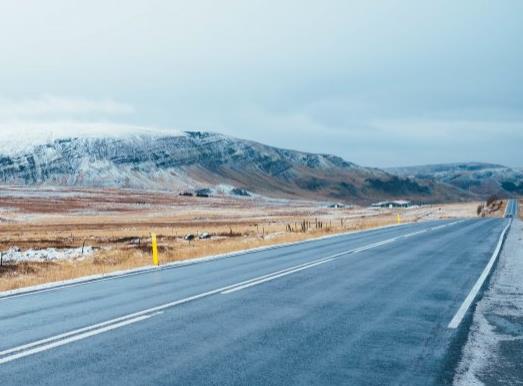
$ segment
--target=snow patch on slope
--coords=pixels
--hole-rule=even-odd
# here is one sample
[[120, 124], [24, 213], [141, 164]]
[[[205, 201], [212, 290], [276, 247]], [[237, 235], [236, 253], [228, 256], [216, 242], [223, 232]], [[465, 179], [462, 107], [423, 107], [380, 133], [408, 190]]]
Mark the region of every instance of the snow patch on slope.
[[0, 154], [8, 156], [31, 151], [35, 146], [51, 143], [56, 139], [79, 138], [124, 138], [130, 140], [134, 137], [184, 136], [187, 134], [181, 130], [171, 129], [165, 129], [149, 128], [140, 126], [121, 124], [98, 122], [90, 123], [68, 122], [63, 122], [47, 124], [39, 123], [21, 123], [13, 122], [11, 123], [0, 123]]

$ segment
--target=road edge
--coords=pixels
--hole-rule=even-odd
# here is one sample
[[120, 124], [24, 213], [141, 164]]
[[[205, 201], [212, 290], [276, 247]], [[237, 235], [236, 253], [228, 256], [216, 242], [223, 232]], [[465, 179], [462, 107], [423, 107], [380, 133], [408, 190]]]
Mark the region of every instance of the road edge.
[[416, 222], [410, 222], [401, 224], [392, 224], [363, 230], [343, 232], [299, 241], [282, 243], [247, 249], [238, 251], [172, 262], [158, 266], [150, 265], [124, 270], [116, 271], [104, 274], [100, 274], [85, 276], [73, 279], [53, 282], [15, 289], [14, 290], [0, 291], [0, 301], [11, 297], [41, 292], [55, 289], [81, 285], [107, 280], [137, 275], [163, 270], [172, 269], [190, 265], [202, 263], [215, 260], [235, 257], [250, 253], [282, 248], [295, 245], [323, 240], [338, 237], [390, 228], [416, 224]]
[[508, 223], [501, 232], [497, 245], [486, 266], [463, 302], [447, 326], [448, 329], [458, 329], [465, 316], [473, 304], [475, 304], [485, 284], [492, 273], [495, 265], [500, 255], [508, 233], [512, 224], [512, 218], [510, 218]]

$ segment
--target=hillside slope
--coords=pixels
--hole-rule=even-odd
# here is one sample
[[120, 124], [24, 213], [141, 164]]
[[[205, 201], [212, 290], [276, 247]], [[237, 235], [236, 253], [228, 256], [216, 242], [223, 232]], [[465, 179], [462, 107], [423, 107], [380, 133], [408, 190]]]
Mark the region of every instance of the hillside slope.
[[457, 189], [431, 181], [420, 183], [414, 179], [398, 177], [378, 169], [362, 167], [332, 155], [315, 154], [276, 148], [258, 143], [209, 132], [183, 132], [172, 135], [149, 135], [103, 136], [54, 139], [8, 154], [0, 155], [0, 182], [6, 184], [80, 186], [113, 187], [181, 191], [188, 189], [225, 187], [225, 191], [237, 187], [256, 193], [274, 197], [325, 199], [367, 203], [374, 200], [388, 198], [408, 198], [427, 202], [457, 200], [464, 198]]
[[523, 195], [523, 171], [518, 169], [508, 167], [501, 165], [485, 163], [471, 162], [469, 163], [456, 163], [390, 168], [385, 170], [391, 173], [397, 175], [403, 178], [412, 178], [443, 183], [477, 194], [483, 197], [494, 194], [501, 196], [510, 196], [516, 194]]

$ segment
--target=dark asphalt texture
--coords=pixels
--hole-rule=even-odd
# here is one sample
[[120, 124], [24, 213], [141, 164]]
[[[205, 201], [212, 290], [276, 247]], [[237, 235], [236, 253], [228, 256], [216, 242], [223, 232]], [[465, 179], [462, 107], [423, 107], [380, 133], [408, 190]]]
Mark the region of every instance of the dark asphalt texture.
[[[422, 230], [430, 230], [359, 252], [342, 255], [320, 265], [228, 294], [217, 293], [151, 314], [149, 318], [64, 345], [0, 364], [1, 385], [47, 384], [52, 385], [233, 385], [333, 385], [430, 385], [444, 382], [456, 356], [463, 329], [450, 330], [446, 327], [486, 265], [508, 219], [480, 219], [465, 221], [442, 228], [432, 228], [452, 221], [411, 224], [315, 241], [196, 264], [26, 295], [0, 299], [0, 352], [29, 343], [192, 296], [308, 262]], [[0, 354], [0, 362], [11, 354]]]

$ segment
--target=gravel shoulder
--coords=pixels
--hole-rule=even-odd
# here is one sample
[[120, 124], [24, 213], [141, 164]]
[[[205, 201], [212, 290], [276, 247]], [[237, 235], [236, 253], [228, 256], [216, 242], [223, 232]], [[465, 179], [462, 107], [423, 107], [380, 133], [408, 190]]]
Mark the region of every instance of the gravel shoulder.
[[462, 359], [458, 367], [454, 381], [454, 385], [459, 386], [484, 385], [523, 385], [523, 365], [521, 361], [523, 350], [523, 222], [519, 220], [514, 220], [500, 256], [497, 267], [482, 298], [477, 304], [468, 338], [464, 348]]

